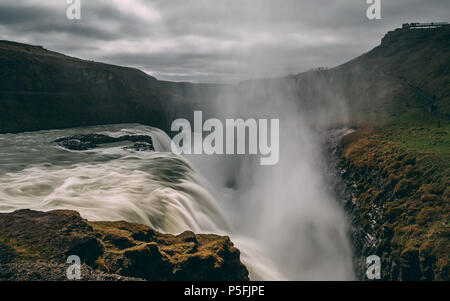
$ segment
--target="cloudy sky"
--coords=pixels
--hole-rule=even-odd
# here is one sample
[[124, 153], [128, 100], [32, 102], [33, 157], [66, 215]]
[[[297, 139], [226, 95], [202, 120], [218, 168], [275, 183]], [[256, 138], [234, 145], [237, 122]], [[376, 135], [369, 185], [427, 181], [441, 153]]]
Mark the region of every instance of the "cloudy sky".
[[85, 59], [135, 67], [163, 80], [202, 82], [233, 82], [249, 78], [299, 73], [318, 66], [336, 66], [375, 47], [386, 32], [395, 28], [406, 22], [450, 21], [450, 0], [381, 0], [381, 10], [382, 20], [368, 20], [366, 16], [368, 5], [365, 0], [81, 0], [81, 20], [68, 20], [66, 16], [67, 0], [0, 0], [0, 39], [42, 45], [46, 48]]

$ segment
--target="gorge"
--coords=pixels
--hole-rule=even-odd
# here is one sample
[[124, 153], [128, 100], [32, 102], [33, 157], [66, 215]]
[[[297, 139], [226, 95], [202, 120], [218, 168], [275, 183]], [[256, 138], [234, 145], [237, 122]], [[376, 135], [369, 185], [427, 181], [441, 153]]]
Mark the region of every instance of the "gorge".
[[[198, 235], [215, 234], [222, 237], [228, 236], [240, 252], [240, 259], [248, 271], [250, 280], [341, 280], [364, 279], [365, 257], [376, 254], [381, 257], [384, 279], [395, 280], [448, 279], [448, 218], [449, 214], [448, 137], [448, 56], [450, 33], [448, 27], [416, 31], [398, 30], [388, 33], [375, 49], [343, 65], [327, 70], [312, 71], [283, 78], [251, 80], [234, 85], [175, 83], [160, 81], [138, 70], [81, 60], [46, 50], [40, 47], [0, 40], [0, 213], [19, 214], [23, 208], [35, 211], [75, 210], [92, 225], [106, 221], [136, 223], [167, 235], [192, 231]], [[184, 118], [193, 123], [193, 111], [202, 111], [205, 118], [280, 119], [279, 160], [276, 165], [262, 166], [253, 155], [214, 156], [190, 155], [179, 156], [171, 152], [170, 123], [177, 118]], [[16, 260], [31, 260], [20, 252], [28, 245], [12, 240], [11, 227], [0, 228], [0, 264], [11, 265]], [[112, 142], [85, 149], [69, 150], [54, 142], [71, 136], [80, 145], [80, 135], [112, 136]], [[426, 101], [398, 81], [398, 75], [407, 78], [437, 95], [438, 117], [425, 110]], [[151, 137], [153, 151], [143, 151], [128, 137]], [[153, 250], [147, 241], [126, 237], [132, 244], [124, 247], [124, 254], [135, 247]], [[122, 273], [107, 252], [94, 259], [103, 259], [110, 272]], [[240, 265], [233, 261], [238, 272], [229, 278], [246, 279]], [[99, 242], [107, 248], [119, 248], [103, 236]], [[142, 274], [121, 274], [128, 277], [147, 278]], [[100, 264], [87, 261], [94, 268], [100, 268]]]

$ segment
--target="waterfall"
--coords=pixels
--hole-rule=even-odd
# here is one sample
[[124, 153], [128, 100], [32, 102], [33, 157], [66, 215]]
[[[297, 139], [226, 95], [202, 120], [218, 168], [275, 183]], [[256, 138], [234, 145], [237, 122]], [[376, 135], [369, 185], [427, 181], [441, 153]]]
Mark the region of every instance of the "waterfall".
[[[170, 138], [161, 130], [147, 126], [132, 124], [121, 124], [15, 134], [0, 134], [0, 211], [5, 212], [27, 208], [44, 211], [58, 209], [70, 209], [78, 211], [86, 219], [96, 221], [104, 220], [111, 221], [123, 220], [147, 225], [161, 232], [177, 234], [189, 229], [197, 233], [214, 233], [229, 236], [240, 250], [242, 260], [249, 270], [251, 280], [313, 279], [351, 279], [351, 258], [345, 231], [345, 222], [336, 203], [325, 193], [313, 159], [317, 148], [310, 133], [298, 124], [293, 124], [297, 132], [294, 143], [292, 137], [281, 136], [283, 149], [280, 163], [271, 167], [262, 167], [250, 158], [240, 160], [240, 173], [235, 176], [238, 189], [227, 188], [213, 181], [214, 177], [224, 172], [224, 168], [232, 166], [225, 161], [217, 161], [218, 165], [206, 169], [204, 162], [214, 160], [210, 155], [197, 158], [179, 156], [170, 152]], [[83, 151], [70, 151], [58, 146], [53, 141], [58, 138], [87, 133], [98, 133], [117, 137], [125, 135], [147, 135], [152, 137], [155, 152], [135, 151], [125, 148], [123, 144], [102, 145], [94, 149]], [[292, 129], [283, 133], [293, 133]]]
[[[230, 236], [241, 250], [243, 263], [249, 268], [252, 279], [265, 280], [274, 280], [283, 279], [255, 244], [251, 245], [250, 239], [233, 232], [233, 228], [221, 208], [214, 190], [201, 175], [197, 173], [185, 158], [170, 153], [170, 138], [161, 130], [143, 125], [112, 125], [36, 132], [30, 133], [0, 135], [0, 151], [3, 155], [0, 159], [0, 211], [5, 212], [26, 208], [44, 211], [58, 209], [70, 209], [78, 211], [82, 217], [95, 221], [106, 220], [110, 221], [123, 220], [147, 225], [161, 232], [177, 234], [189, 229], [197, 233], [213, 233]], [[125, 150], [122, 145], [105, 146], [90, 150], [75, 152], [58, 147], [53, 141], [58, 138], [86, 133], [99, 133], [117, 137], [124, 135], [148, 135], [152, 137], [155, 152], [137, 152]]]

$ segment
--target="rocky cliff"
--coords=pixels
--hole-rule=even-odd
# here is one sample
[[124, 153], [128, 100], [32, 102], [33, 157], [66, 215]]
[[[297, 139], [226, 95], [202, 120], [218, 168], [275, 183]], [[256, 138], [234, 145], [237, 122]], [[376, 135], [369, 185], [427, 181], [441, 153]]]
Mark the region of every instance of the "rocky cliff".
[[193, 110], [203, 110], [205, 118], [221, 116], [225, 108], [236, 107], [237, 114], [249, 111], [245, 100], [250, 95], [260, 100], [287, 99], [299, 103], [302, 111], [310, 110], [314, 120], [325, 119], [335, 121], [376, 121], [382, 118], [393, 118], [413, 102], [426, 106], [430, 100], [417, 93], [417, 89], [429, 98], [435, 97], [436, 112], [450, 117], [450, 93], [448, 88], [450, 81], [449, 57], [450, 45], [450, 27], [443, 28], [416, 30], [396, 30], [388, 33], [376, 48], [342, 65], [331, 69], [307, 72], [283, 78], [246, 81], [237, 86], [205, 84], [177, 83], [158, 80], [140, 70], [78, 59], [47, 50], [41, 47], [0, 40], [0, 133], [117, 123], [141, 123], [161, 128], [170, 134], [170, 123], [178, 117], [192, 119]]
[[140, 70], [83, 60], [47, 50], [42, 47], [7, 41], [0, 41], [0, 133], [62, 128], [90, 125], [125, 123], [140, 123], [157, 127], [169, 132], [171, 121], [180, 116], [189, 118], [194, 109], [201, 109], [219, 87], [215, 85], [164, 82], [146, 74]]
[[29, 210], [21, 210], [10, 213], [0, 213], [0, 279], [7, 280], [64, 280], [67, 267], [66, 261], [68, 256], [73, 255], [79, 256], [83, 264], [81, 271], [84, 280], [134, 280], [139, 279], [152, 280], [248, 280], [248, 271], [240, 261], [240, 254], [228, 237], [210, 234], [197, 234], [187, 231], [177, 235], [163, 234], [153, 230], [146, 226], [121, 221], [115, 222], [91, 222], [84, 219], [75, 211], [60, 211], [41, 212]]

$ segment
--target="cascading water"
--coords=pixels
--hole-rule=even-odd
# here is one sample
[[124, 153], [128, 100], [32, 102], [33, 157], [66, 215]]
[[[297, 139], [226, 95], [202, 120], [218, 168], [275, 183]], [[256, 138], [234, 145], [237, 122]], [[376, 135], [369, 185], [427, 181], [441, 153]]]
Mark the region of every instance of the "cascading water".
[[[2, 155], [0, 173], [0, 210], [8, 211], [20, 208], [29, 208], [39, 210], [62, 208], [78, 210], [84, 217], [94, 220], [116, 220], [120, 219], [149, 225], [160, 231], [177, 233], [188, 229], [201, 232], [229, 231], [229, 225], [221, 213], [214, 197], [205, 187], [203, 181], [183, 158], [170, 153], [170, 139], [164, 132], [151, 127], [123, 125], [124, 129], [119, 126], [104, 126], [66, 130], [57, 130], [32, 133], [0, 135]], [[99, 148], [81, 152], [68, 151], [51, 142], [60, 137], [77, 133], [90, 133], [90, 132], [106, 134], [112, 136], [143, 134], [152, 136], [156, 152], [136, 152], [123, 149], [123, 145]]]
[[[214, 233], [227, 235], [233, 235], [232, 228], [229, 222], [222, 212], [209, 184], [199, 175], [183, 157], [170, 153], [170, 138], [161, 130], [143, 125], [109, 125], [28, 133], [0, 135], [0, 211], [5, 212], [27, 208], [37, 210], [71, 209], [76, 210], [85, 218], [92, 220], [124, 220], [148, 225], [157, 230], [168, 233], [180, 233], [186, 230], [191, 230], [198, 233]], [[79, 134], [99, 133], [115, 137], [126, 135], [147, 135], [152, 137], [155, 152], [140, 152], [125, 150], [123, 145], [109, 145], [86, 151], [70, 151], [57, 146], [53, 141], [58, 138]], [[242, 259], [249, 269], [253, 279], [282, 279], [278, 272], [274, 271], [269, 262], [258, 248], [249, 241], [238, 236], [232, 236], [234, 241], [242, 241], [241, 245]]]
[[[274, 180], [273, 174], [261, 174], [253, 179], [260, 182], [249, 186], [249, 190], [231, 192], [226, 199], [222, 187], [213, 188], [185, 158], [170, 153], [170, 138], [161, 130], [147, 126], [132, 124], [123, 124], [0, 135], [0, 211], [5, 212], [27, 208], [36, 210], [73, 209], [89, 220], [124, 220], [148, 225], [157, 230], [168, 233], [178, 233], [189, 230], [199, 233], [215, 233], [230, 236], [241, 252], [241, 259], [248, 269], [252, 280], [315, 279], [345, 279], [350, 277], [346, 271], [345, 249], [336, 248], [330, 241], [342, 239], [342, 227], [338, 226], [333, 232], [334, 223], [339, 224], [340, 220], [326, 208], [326, 204], [319, 202], [319, 206], [310, 206], [310, 201], [301, 201], [306, 198], [315, 199], [318, 188], [296, 202], [297, 196], [294, 191], [283, 188], [282, 172], [293, 181], [299, 175], [298, 168], [286, 168], [286, 160], [274, 173], [282, 180]], [[83, 151], [70, 151], [56, 145], [53, 141], [58, 138], [88, 133], [95, 133], [118, 137], [126, 135], [147, 135], [152, 137], [155, 152], [143, 152], [124, 149], [124, 144], [102, 145], [95, 149]], [[205, 176], [213, 178], [213, 173], [221, 173], [219, 168], [209, 171], [203, 170]], [[261, 195], [270, 185], [274, 185], [272, 193]], [[328, 220], [325, 224], [322, 219], [314, 220], [320, 213]], [[230, 197], [237, 199], [231, 207], [225, 200], [230, 201]], [[308, 270], [295, 273], [296, 269], [308, 268]], [[298, 219], [303, 219], [303, 223], [292, 223]], [[243, 178], [237, 176], [237, 181], [246, 182]], [[312, 180], [304, 182], [306, 186], [312, 184]], [[259, 210], [248, 210], [249, 206], [253, 206]], [[302, 171], [309, 165], [300, 165]], [[331, 264], [332, 260], [339, 261], [336, 265]]]

